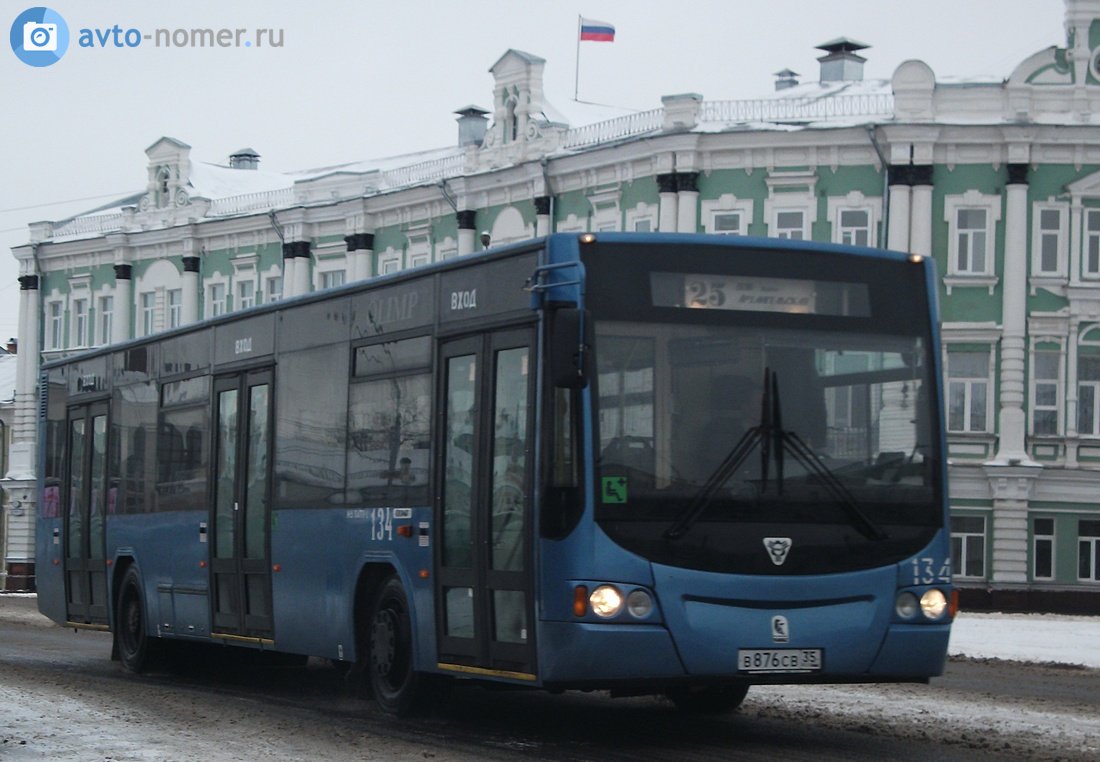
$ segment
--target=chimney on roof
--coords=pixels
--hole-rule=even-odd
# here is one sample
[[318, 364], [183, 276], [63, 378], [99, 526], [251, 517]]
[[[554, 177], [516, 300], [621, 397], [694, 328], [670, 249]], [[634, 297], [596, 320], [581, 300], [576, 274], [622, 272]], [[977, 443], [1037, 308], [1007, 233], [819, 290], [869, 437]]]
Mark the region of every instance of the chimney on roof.
[[775, 91], [777, 92], [795, 87], [799, 84], [798, 78], [800, 75], [788, 68], [777, 72], [773, 75], [777, 77], [775, 84]]
[[488, 111], [474, 105], [469, 105], [453, 112], [459, 115], [457, 120], [458, 126], [458, 143], [460, 147], [472, 146], [481, 146], [484, 141], [488, 125]]
[[850, 82], [863, 80], [863, 65], [867, 60], [855, 52], [866, 49], [869, 45], [847, 38], [842, 37], [818, 45], [817, 48], [826, 51], [826, 55], [818, 59], [820, 63], [820, 82]]
[[229, 160], [230, 167], [235, 169], [250, 170], [258, 169], [258, 165], [260, 156], [256, 151], [250, 148], [242, 148], [230, 155]]

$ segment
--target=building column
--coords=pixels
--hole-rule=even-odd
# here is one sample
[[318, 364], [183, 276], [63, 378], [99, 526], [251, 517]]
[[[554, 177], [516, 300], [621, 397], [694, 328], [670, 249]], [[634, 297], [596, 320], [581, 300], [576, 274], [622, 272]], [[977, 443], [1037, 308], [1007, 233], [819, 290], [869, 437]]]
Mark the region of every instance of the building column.
[[1012, 466], [986, 465], [985, 472], [989, 479], [993, 501], [992, 527], [990, 533], [992, 540], [992, 564], [990, 581], [999, 585], [1026, 585], [1028, 580], [1028, 507], [1034, 486], [1041, 469], [1035, 466]]
[[547, 196], [543, 196], [534, 198], [536, 217], [536, 226], [535, 233], [536, 237], [540, 237], [548, 235], [552, 232], [551, 227], [551, 197]]
[[1079, 464], [1077, 458], [1079, 444], [1076, 440], [1078, 436], [1078, 341], [1080, 330], [1080, 317], [1072, 317], [1070, 321], [1070, 330], [1067, 345], [1066, 377], [1068, 382], [1065, 384], [1066, 392], [1065, 425], [1066, 446], [1065, 463], [1066, 468], [1077, 468]]
[[698, 172], [676, 173], [678, 216], [677, 214], [677, 231], [685, 233], [698, 233], [698, 199], [699, 195], [697, 188]]
[[909, 252], [927, 257], [932, 257], [932, 208], [933, 190], [931, 165], [911, 166], [911, 176], [912, 184], [910, 202]]
[[356, 233], [345, 237], [345, 241], [347, 245], [349, 269], [348, 276], [348, 281], [356, 281], [366, 279], [371, 276], [371, 260], [373, 253], [373, 233]]
[[283, 297], [288, 298], [296, 295], [295, 288], [296, 284], [295, 277], [295, 259], [297, 255], [297, 251], [293, 243], [285, 242], [282, 245], [283, 263]]
[[475, 249], [476, 229], [476, 210], [463, 210], [456, 213], [458, 229], [458, 255], [460, 256], [473, 253]]
[[1025, 382], [1027, 271], [1027, 176], [1028, 164], [1010, 164], [1005, 217], [1001, 355], [999, 385], [998, 449], [993, 463], [1014, 465], [1022, 463], [1033, 464], [1026, 451], [1026, 417], [1023, 409], [1025, 398]]
[[112, 319], [112, 343], [120, 343], [131, 339], [131, 316], [133, 309], [132, 284], [132, 266], [128, 264], [119, 264], [114, 266], [115, 279], [114, 312]]
[[658, 228], [659, 232], [676, 232], [678, 216], [677, 191], [677, 179], [674, 173], [657, 175], [657, 180], [659, 192], [659, 207]]
[[39, 277], [33, 274], [20, 276], [20, 305], [18, 333], [20, 344], [16, 368], [15, 411], [9, 459], [9, 471], [3, 481], [8, 503], [5, 514], [6, 526], [3, 535], [3, 590], [34, 590], [35, 573], [34, 523], [37, 512], [36, 474], [38, 378], [40, 359], [39, 329], [41, 317]]
[[199, 278], [200, 258], [196, 256], [188, 256], [183, 258], [183, 267], [181, 303], [181, 324], [185, 325], [197, 322], [199, 314]]
[[904, 252], [909, 251], [910, 239], [911, 203], [910, 205], [911, 191], [909, 183], [909, 167], [904, 165], [888, 167], [889, 183], [889, 228], [887, 234], [887, 249]]
[[1081, 285], [1081, 268], [1083, 237], [1082, 225], [1083, 221], [1083, 205], [1081, 196], [1074, 194], [1071, 198], [1070, 217], [1070, 245], [1069, 268], [1069, 282], [1071, 286]]
[[294, 269], [295, 295], [306, 294], [312, 292], [311, 271], [310, 243], [306, 241], [298, 241], [291, 244], [296, 252]]

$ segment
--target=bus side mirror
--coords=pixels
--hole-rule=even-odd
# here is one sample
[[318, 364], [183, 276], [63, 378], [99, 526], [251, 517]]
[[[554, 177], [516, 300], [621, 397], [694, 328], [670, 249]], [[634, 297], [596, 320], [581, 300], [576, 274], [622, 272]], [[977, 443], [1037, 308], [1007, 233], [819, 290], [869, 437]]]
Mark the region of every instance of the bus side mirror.
[[550, 341], [550, 363], [552, 383], [555, 387], [575, 389], [586, 387], [591, 366], [591, 354], [590, 350], [591, 322], [587, 312], [574, 308], [563, 307], [553, 311], [551, 320]]

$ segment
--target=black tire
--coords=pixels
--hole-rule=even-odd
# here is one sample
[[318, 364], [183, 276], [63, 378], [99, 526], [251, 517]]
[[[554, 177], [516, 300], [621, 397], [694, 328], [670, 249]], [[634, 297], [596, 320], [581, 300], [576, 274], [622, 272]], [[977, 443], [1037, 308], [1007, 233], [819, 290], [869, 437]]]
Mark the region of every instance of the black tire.
[[126, 571], [119, 589], [116, 614], [114, 639], [120, 661], [126, 670], [140, 674], [152, 665], [151, 653], [152, 647], [146, 629], [145, 603], [140, 575], [135, 567], [131, 566]]
[[408, 599], [399, 578], [391, 574], [379, 587], [371, 607], [366, 640], [369, 650], [369, 661], [366, 668], [368, 681], [376, 703], [385, 712], [404, 717], [424, 710], [427, 696], [425, 677], [413, 670], [413, 646]]
[[749, 685], [723, 685], [677, 689], [667, 692], [666, 697], [683, 713], [695, 715], [711, 715], [727, 713], [735, 710], [741, 705], [747, 694]]

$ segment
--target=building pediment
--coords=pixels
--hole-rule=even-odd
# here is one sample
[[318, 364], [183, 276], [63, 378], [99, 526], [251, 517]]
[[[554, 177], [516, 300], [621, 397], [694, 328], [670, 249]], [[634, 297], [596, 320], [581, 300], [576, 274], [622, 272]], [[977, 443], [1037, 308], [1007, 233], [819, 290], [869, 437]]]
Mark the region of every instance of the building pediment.
[[546, 60], [538, 56], [522, 51], [514, 49], [509, 49], [489, 68], [489, 72], [498, 77], [513, 73], [525, 71], [531, 67], [544, 65]]
[[1095, 172], [1066, 185], [1066, 189], [1074, 196], [1100, 197], [1100, 172]]

